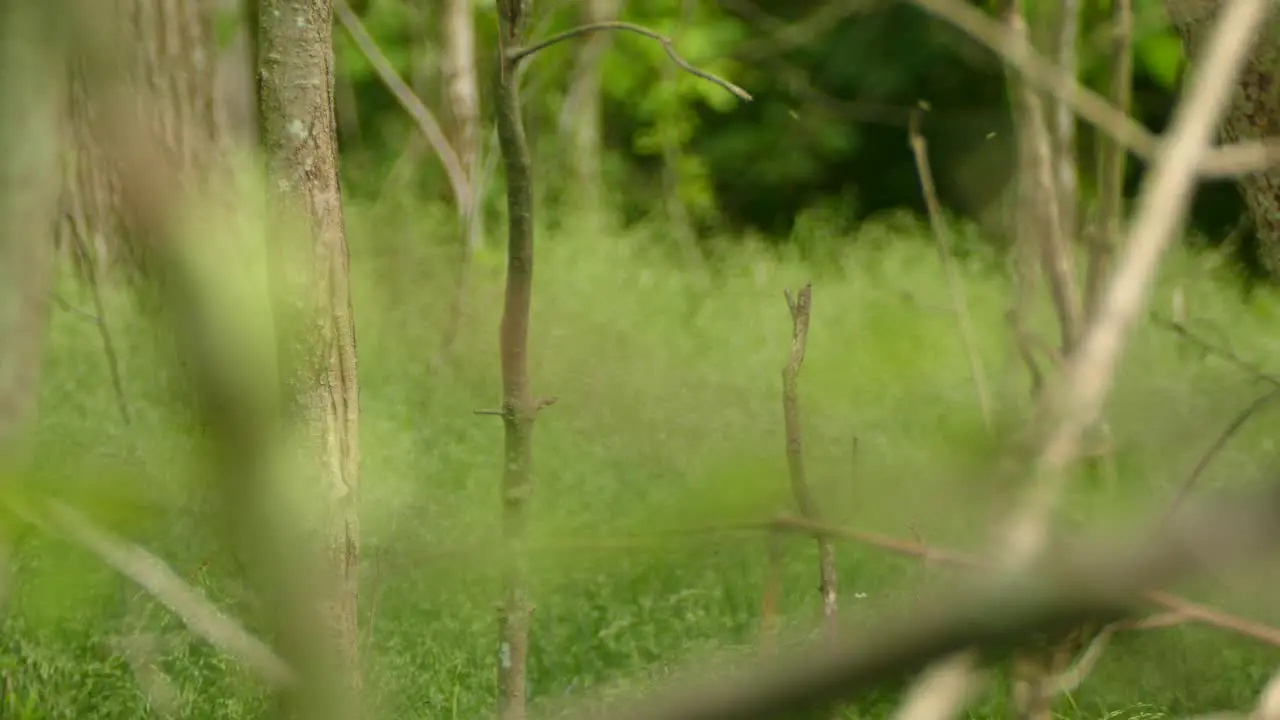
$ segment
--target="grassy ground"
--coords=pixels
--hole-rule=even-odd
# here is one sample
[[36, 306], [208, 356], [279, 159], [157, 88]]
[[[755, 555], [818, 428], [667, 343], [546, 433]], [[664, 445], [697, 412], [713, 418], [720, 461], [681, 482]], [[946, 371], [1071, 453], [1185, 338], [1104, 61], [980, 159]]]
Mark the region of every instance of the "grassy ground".
[[[789, 506], [778, 387], [791, 332], [781, 289], [814, 280], [814, 311], [808, 358], [801, 380], [810, 473], [834, 521], [942, 545], [975, 547], [1011, 489], [993, 477], [995, 444], [984, 429], [943, 274], [928, 236], [916, 222], [899, 218], [868, 224], [853, 237], [827, 240], [846, 249], [812, 265], [754, 247], [738, 249], [711, 269], [679, 267], [646, 233], [545, 233], [540, 237], [531, 361], [536, 393], [562, 398], [540, 418], [535, 438], [538, 482], [532, 533], [541, 539], [596, 538], [579, 549], [539, 556], [531, 677], [534, 703], [548, 708], [595, 690], [662, 676], [689, 659], [755, 641], [766, 562], [764, 538], [699, 539], [612, 550], [602, 539], [765, 515]], [[478, 258], [474, 295], [452, 369], [432, 368], [448, 299], [447, 255], [429, 237], [438, 217], [356, 207], [351, 217], [361, 376], [367, 654], [374, 697], [388, 718], [475, 718], [488, 713], [495, 690], [494, 557], [484, 549], [496, 526], [501, 424], [471, 412], [498, 402], [497, 339], [502, 254], [489, 250]], [[194, 582], [235, 609], [234, 574], [196, 514], [196, 429], [164, 349], [118, 299], [111, 313], [134, 422], [122, 427], [93, 325], [75, 314], [55, 310], [42, 397], [37, 477], [122, 531], [148, 542]], [[180, 625], [85, 554], [16, 528], [19, 572], [4, 640], [5, 718], [135, 718], [145, 713], [145, 698], [109, 639], [139, 624], [160, 632], [159, 663], [180, 690], [186, 718], [245, 718], [260, 712], [262, 698], [231, 663], [181, 632]], [[1231, 417], [1265, 390], [1254, 380], [1150, 325], [1143, 325], [1126, 356], [1111, 412], [1119, 449], [1116, 484], [1085, 475], [1074, 487], [1066, 513], [1077, 526], [1116, 526], [1137, 512], [1158, 510]], [[1280, 658], [1276, 651], [1205, 628], [1184, 627], [1124, 637], [1079, 692], [1058, 705], [1066, 717], [1153, 717], [1248, 706]], [[1244, 297], [1213, 259], [1186, 252], [1170, 260], [1155, 305], [1166, 309], [1174, 287], [1185, 289], [1194, 326], [1264, 366], [1278, 367], [1275, 296]], [[999, 262], [974, 249], [961, 262], [1001, 428], [1015, 427], [1026, 414], [1026, 378], [1005, 340], [1006, 285]], [[865, 547], [839, 548], [843, 613], [855, 624], [870, 624], [937, 572]], [[1202, 489], [1256, 479], [1273, 457], [1272, 412], [1263, 412], [1214, 460]], [[782, 607], [791, 632], [805, 632], [817, 618], [816, 551], [811, 541], [789, 540]], [[1187, 593], [1268, 621], [1280, 617], [1254, 583], [1186, 588]], [[887, 694], [847, 710], [849, 717], [883, 717], [895, 699]], [[974, 706], [972, 717], [998, 716], [1004, 701], [995, 692]], [[1052, 339], [1048, 313], [1040, 307], [1045, 340]]]

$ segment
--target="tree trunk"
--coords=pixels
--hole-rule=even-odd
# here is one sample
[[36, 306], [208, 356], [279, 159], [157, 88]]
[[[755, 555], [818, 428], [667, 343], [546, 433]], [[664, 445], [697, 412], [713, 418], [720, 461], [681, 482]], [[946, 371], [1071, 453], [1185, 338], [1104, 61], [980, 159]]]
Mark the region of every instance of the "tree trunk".
[[287, 403], [302, 416], [308, 442], [305, 463], [323, 479], [315, 492], [324, 494], [328, 556], [325, 605], [337, 667], [349, 698], [357, 698], [361, 684], [357, 635], [358, 561], [358, 395], [354, 323], [348, 283], [348, 258], [336, 144], [331, 6], [330, 0], [262, 0], [259, 29], [259, 119], [267, 160], [273, 218], [297, 220], [303, 232], [294, 233], [283, 227], [272, 234], [277, 265], [273, 274], [282, 283], [275, 291]]
[[[112, 54], [122, 65], [106, 69], [96, 65], [103, 58], [73, 57], [70, 108], [71, 118], [69, 147], [73, 148], [66, 172], [64, 204], [76, 231], [93, 251], [99, 270], [116, 267], [147, 275], [153, 265], [143, 247], [127, 244], [131, 234], [121, 213], [118, 171], [104, 150], [105, 120], [114, 119], [142, 128], [159, 143], [167, 161], [177, 168], [186, 192], [198, 194], [211, 175], [223, 135], [215, 100], [217, 65], [211, 3], [188, 0], [113, 0], [109, 6], [100, 9], [101, 27], [93, 28], [103, 46], [131, 50]], [[119, 93], [98, 92], [99, 83], [111, 84]]]
[[[1273, 85], [1280, 69], [1280, 15], [1272, 14], [1256, 42], [1238, 79], [1227, 113], [1220, 126], [1220, 139], [1226, 143], [1272, 137], [1280, 134], [1280, 94]], [[1280, 167], [1265, 172], [1251, 174], [1240, 178], [1239, 186], [1248, 206], [1258, 238], [1260, 259], [1271, 277], [1280, 281]], [[1221, 5], [1221, 0], [1164, 0], [1171, 23], [1183, 39], [1185, 55], [1190, 63], [1198, 61]]]
[[0, 157], [5, 158], [0, 170], [0, 470], [8, 469], [10, 462], [20, 465], [25, 455], [23, 438], [35, 414], [54, 265], [54, 241], [59, 193], [58, 135], [65, 96], [62, 45], [51, 4], [12, 2], [0, 3]]
[[478, 155], [480, 104], [478, 83], [475, 26], [471, 0], [444, 0], [441, 26], [443, 30], [441, 67], [444, 85], [446, 131], [474, 192]]
[[[574, 181], [582, 199], [581, 205], [595, 212], [601, 208], [603, 136], [602, 77], [603, 58], [613, 40], [614, 33], [598, 32], [589, 35], [581, 41], [575, 68], [560, 121], [560, 130], [571, 153]], [[583, 25], [616, 20], [621, 10], [621, 0], [586, 0], [582, 7]]]

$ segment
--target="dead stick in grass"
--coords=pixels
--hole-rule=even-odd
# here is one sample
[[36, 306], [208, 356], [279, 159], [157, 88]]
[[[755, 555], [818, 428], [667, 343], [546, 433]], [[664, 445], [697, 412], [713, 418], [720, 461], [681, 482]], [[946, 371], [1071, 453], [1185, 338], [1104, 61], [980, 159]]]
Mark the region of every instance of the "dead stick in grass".
[[1170, 516], [1177, 511], [1199, 478], [1222, 449], [1256, 413], [1280, 398], [1280, 388], [1275, 388], [1266, 394], [1257, 398], [1240, 412], [1232, 420], [1216, 438], [1178, 488], [1176, 493], [1166, 513]]
[[[787, 462], [793, 495], [802, 516], [811, 520], [820, 521], [820, 513], [806, 475], [803, 453], [803, 435], [798, 386], [798, 378], [804, 361], [811, 316], [812, 298], [811, 284], [806, 284], [793, 298], [789, 291], [784, 291], [792, 322], [792, 342], [788, 361], [782, 372], [784, 421], [785, 425]], [[834, 548], [827, 538], [818, 537], [820, 589], [824, 616], [833, 630], [837, 611], [838, 585]]]
[[949, 231], [945, 224], [936, 192], [926, 141], [919, 128], [921, 112], [928, 107], [923, 105], [912, 113], [909, 123], [909, 138], [935, 241], [950, 291], [962, 341], [965, 346], [973, 382], [984, 424], [989, 433], [992, 429], [993, 411], [988, 384], [969, 310], [963, 279], [955, 266]]

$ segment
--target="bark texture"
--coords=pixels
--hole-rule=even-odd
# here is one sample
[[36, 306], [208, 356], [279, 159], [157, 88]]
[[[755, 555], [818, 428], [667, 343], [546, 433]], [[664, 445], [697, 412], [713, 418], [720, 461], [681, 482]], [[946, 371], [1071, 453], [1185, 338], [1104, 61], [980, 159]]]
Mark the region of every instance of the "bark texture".
[[[1220, 126], [1220, 139], [1227, 143], [1280, 136], [1280, 89], [1276, 85], [1277, 74], [1280, 70], [1280, 15], [1272, 13], [1258, 38], [1237, 81], [1227, 113]], [[1240, 179], [1239, 186], [1248, 206], [1258, 238], [1260, 259], [1273, 280], [1280, 280], [1280, 167], [1265, 172], [1247, 175]], [[1183, 39], [1186, 57], [1193, 66], [1198, 61], [1221, 5], [1221, 0], [1165, 0], [1165, 6], [1171, 22]]]
[[[112, 0], [102, 5], [84, 5], [95, 11], [93, 31], [100, 36], [94, 47], [110, 47], [114, 52], [73, 55], [71, 59], [69, 154], [64, 185], [64, 212], [93, 253], [99, 269], [122, 268], [147, 274], [155, 265], [142, 246], [127, 242], [133, 233], [120, 209], [119, 170], [104, 146], [109, 132], [103, 123], [110, 120], [141, 129], [158, 145], [170, 167], [177, 168], [184, 192], [199, 193], [206, 187], [224, 131], [215, 100], [217, 57], [212, 17], [213, 3], [190, 0]], [[116, 92], [102, 92], [103, 87], [110, 87]]]
[[58, 133], [65, 97], [61, 39], [53, 23], [55, 14], [49, 4], [10, 2], [0, 4], [0, 156], [6, 160], [0, 165], [0, 472], [21, 459], [26, 431], [35, 415], [54, 264], [54, 241], [59, 193]]
[[287, 393], [286, 403], [300, 415], [307, 434], [307, 466], [318, 469], [326, 510], [325, 530], [328, 552], [325, 605], [340, 674], [354, 698], [361, 687], [357, 627], [359, 532], [357, 512], [359, 458], [356, 341], [348, 281], [348, 252], [338, 170], [335, 115], [331, 7], [329, 0], [264, 0], [259, 13], [259, 121], [266, 153], [273, 217], [297, 219], [303, 232], [274, 232], [275, 276], [281, 284], [275, 291], [281, 336], [282, 379]]

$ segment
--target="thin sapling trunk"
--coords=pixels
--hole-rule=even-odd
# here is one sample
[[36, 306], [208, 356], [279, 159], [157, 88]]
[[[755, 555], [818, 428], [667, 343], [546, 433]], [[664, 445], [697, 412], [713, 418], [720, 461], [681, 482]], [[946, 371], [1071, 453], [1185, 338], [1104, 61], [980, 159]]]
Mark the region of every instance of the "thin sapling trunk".
[[[783, 403], [788, 467], [793, 494], [802, 515], [808, 521], [821, 522], [821, 515], [807, 479], [803, 456], [803, 435], [798, 386], [798, 379], [805, 357], [811, 313], [811, 284], [806, 284], [793, 299], [788, 291], [786, 297], [793, 325], [791, 349], [788, 361], [783, 370]], [[837, 609], [838, 587], [834, 548], [829, 538], [819, 535], [818, 542], [820, 561], [820, 588], [824, 615], [830, 631], [834, 631]]]

